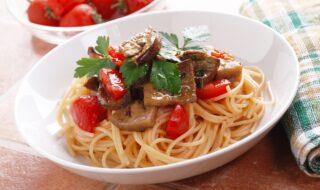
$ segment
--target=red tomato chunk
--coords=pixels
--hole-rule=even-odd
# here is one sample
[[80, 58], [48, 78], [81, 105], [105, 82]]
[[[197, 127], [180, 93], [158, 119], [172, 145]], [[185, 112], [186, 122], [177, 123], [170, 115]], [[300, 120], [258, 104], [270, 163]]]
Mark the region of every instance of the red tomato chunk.
[[178, 104], [172, 112], [166, 128], [167, 136], [172, 139], [176, 139], [177, 138], [183, 134], [188, 131], [189, 127], [189, 118], [188, 114], [184, 108], [183, 106], [179, 105]]
[[229, 86], [231, 84], [229, 80], [225, 79], [218, 79], [220, 80], [216, 80], [208, 84], [207, 84], [202, 88], [197, 89], [196, 94], [197, 92], [197, 97], [201, 99], [208, 99], [219, 96], [226, 93], [227, 91], [227, 86]]
[[94, 132], [94, 129], [99, 122], [106, 118], [107, 118], [107, 109], [106, 109], [100, 105], [97, 96], [88, 95], [86, 96], [81, 96], [74, 101], [71, 106], [70, 110], [72, 117], [74, 121], [78, 126], [80, 128], [85, 131], [92, 133]]
[[105, 88], [108, 95], [110, 95], [114, 100], [118, 100], [124, 96], [126, 92], [126, 88], [124, 83], [122, 77], [121, 73], [114, 69], [109, 69], [105, 68], [100, 70], [100, 75], [101, 81]]

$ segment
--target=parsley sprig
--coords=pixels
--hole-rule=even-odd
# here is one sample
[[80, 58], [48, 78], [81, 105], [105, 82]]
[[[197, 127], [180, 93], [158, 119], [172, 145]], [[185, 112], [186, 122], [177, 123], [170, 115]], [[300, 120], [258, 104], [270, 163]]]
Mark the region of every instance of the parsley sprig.
[[122, 73], [122, 77], [124, 78], [124, 82], [127, 88], [130, 88], [132, 84], [133, 84], [138, 80], [146, 76], [148, 71], [148, 65], [146, 64], [139, 66], [134, 63], [130, 58], [126, 58], [120, 68], [120, 72]]
[[151, 77], [150, 79], [152, 83], [156, 90], [161, 90], [163, 89], [173, 94], [180, 94], [181, 92], [181, 74], [177, 64], [166, 61], [154, 61], [153, 64], [151, 72]]
[[101, 36], [100, 35], [97, 39], [95, 49], [101, 56], [101, 58], [95, 58], [97, 59], [91, 58], [82, 58], [76, 62], [78, 66], [75, 70], [74, 78], [80, 78], [87, 75], [87, 76], [91, 76], [98, 75], [99, 77], [99, 73], [100, 69], [105, 68], [115, 68], [115, 65], [110, 58], [107, 50], [109, 46], [109, 37]]
[[210, 37], [210, 33], [208, 27], [206, 26], [198, 26], [196, 27], [189, 27], [185, 28], [182, 32], [183, 36], [183, 42], [182, 46], [180, 46], [178, 38], [176, 34], [164, 32], [160, 32], [160, 35], [162, 39], [162, 47], [160, 51], [160, 55], [166, 59], [177, 62], [181, 61], [176, 56], [180, 51], [191, 50], [197, 50], [202, 49], [199, 45], [195, 45], [195, 43], [207, 41]]
[[[177, 64], [166, 61], [154, 61], [152, 65], [150, 80], [154, 87], [158, 90], [165, 90], [173, 94], [177, 94], [181, 93], [181, 75]], [[130, 58], [126, 58], [123, 64], [120, 68], [120, 72], [122, 73], [122, 77], [124, 78], [124, 82], [127, 88], [129, 88], [137, 81], [147, 75], [149, 68], [149, 64], [144, 64], [139, 66], [134, 63]]]

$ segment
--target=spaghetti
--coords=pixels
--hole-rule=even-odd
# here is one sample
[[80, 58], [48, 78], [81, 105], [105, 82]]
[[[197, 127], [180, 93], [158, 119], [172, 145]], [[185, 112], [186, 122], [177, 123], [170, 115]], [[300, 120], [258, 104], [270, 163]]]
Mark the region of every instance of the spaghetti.
[[202, 100], [198, 98], [196, 102], [183, 105], [189, 116], [189, 130], [175, 139], [167, 138], [165, 128], [171, 114], [173, 107], [160, 107], [156, 117], [156, 122], [154, 126], [142, 132], [129, 131], [121, 130], [106, 119], [100, 122], [96, 128], [94, 133], [87, 132], [79, 128], [74, 122], [70, 113], [70, 107], [73, 101], [80, 96], [96, 93], [84, 87], [84, 85], [89, 78], [83, 77], [75, 80], [62, 100], [58, 112], [58, 123], [63, 127], [69, 152], [73, 155], [80, 155], [96, 166], [100, 167], [117, 168], [138, 168], [156, 166], [174, 163], [193, 158], [213, 152], [235, 143], [254, 132], [259, 122], [262, 117], [267, 103], [273, 103], [273, 97], [269, 85], [267, 85], [271, 99], [271, 102], [265, 102], [263, 98], [263, 90], [266, 85], [265, 77], [262, 71], [256, 67], [243, 67], [241, 78], [238, 82], [233, 82], [232, 86], [227, 88], [227, 93], [221, 95], [207, 100]]

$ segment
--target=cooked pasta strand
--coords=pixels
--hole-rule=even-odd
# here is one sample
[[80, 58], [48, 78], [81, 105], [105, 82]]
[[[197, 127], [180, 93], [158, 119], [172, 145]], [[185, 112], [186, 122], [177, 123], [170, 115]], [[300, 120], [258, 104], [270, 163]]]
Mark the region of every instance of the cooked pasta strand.
[[[173, 108], [171, 107], [159, 108], [155, 126], [143, 132], [122, 131], [107, 120], [100, 122], [96, 128], [94, 133], [89, 133], [80, 129], [73, 121], [69, 110], [72, 102], [79, 96], [92, 93], [83, 86], [88, 79], [85, 77], [74, 81], [66, 94], [61, 101], [57, 117], [58, 122], [64, 130], [66, 138], [67, 148], [72, 155], [80, 155], [93, 164], [100, 167], [121, 168], [131, 168], [148, 167], [173, 163], [196, 157], [210, 153], [235, 143], [253, 132], [256, 128], [263, 115], [265, 108], [265, 104], [271, 104], [276, 102], [269, 83], [265, 84], [265, 78], [261, 70], [255, 67], [244, 67], [241, 79], [231, 88], [227, 88], [228, 92], [220, 96], [206, 100], [198, 100], [194, 103], [190, 103], [185, 106], [189, 116], [189, 130], [174, 140], [166, 137], [165, 126], [169, 119]], [[263, 100], [263, 91], [266, 86], [270, 101]]]

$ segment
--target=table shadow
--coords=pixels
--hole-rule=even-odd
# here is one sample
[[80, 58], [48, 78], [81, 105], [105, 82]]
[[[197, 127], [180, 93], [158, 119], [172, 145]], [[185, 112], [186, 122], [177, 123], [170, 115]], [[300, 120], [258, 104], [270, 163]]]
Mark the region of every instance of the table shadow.
[[32, 48], [33, 52], [37, 54], [38, 55], [42, 56], [44, 55], [57, 46], [57, 45], [52, 44], [44, 41], [34, 36], [32, 36], [31, 40]]

